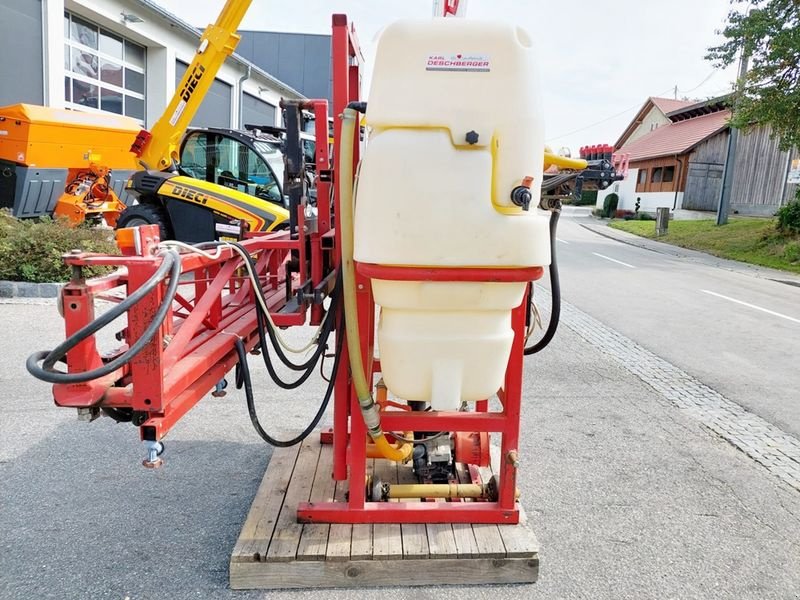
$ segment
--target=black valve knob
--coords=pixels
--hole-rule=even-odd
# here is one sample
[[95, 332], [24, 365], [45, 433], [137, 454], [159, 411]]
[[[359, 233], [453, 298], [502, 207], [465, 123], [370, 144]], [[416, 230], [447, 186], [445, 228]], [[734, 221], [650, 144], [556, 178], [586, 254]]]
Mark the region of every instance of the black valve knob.
[[529, 210], [532, 199], [532, 195], [530, 189], [524, 186], [516, 186], [511, 193], [511, 200], [515, 205], [520, 207], [525, 211]]
[[465, 136], [465, 139], [468, 144], [473, 145], [477, 143], [479, 139], [479, 135], [476, 131], [472, 130], [468, 132], [467, 132]]

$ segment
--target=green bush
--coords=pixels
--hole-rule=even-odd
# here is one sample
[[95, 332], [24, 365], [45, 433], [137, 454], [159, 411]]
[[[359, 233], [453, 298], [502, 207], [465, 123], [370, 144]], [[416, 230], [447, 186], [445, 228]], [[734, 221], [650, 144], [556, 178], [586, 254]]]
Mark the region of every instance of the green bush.
[[656, 216], [651, 213], [641, 211], [636, 213], [635, 220], [646, 221], [654, 221]]
[[800, 262], [800, 242], [796, 241], [790, 241], [784, 246], [783, 253], [783, 257], [788, 261], [792, 263], [796, 263]]
[[583, 190], [579, 199], [573, 203], [576, 205], [584, 206], [589, 205], [595, 205], [597, 200], [598, 190]]
[[788, 203], [780, 208], [776, 213], [778, 220], [778, 227], [781, 231], [797, 233], [800, 233], [800, 199], [797, 199]]
[[[113, 233], [103, 229], [91, 228], [87, 225], [72, 228], [63, 221], [45, 217], [38, 219], [16, 219], [7, 211], [0, 211], [0, 280], [35, 282], [63, 282], [69, 280], [72, 270], [62, 261], [62, 255], [73, 249], [110, 254], [119, 254], [113, 238]], [[107, 273], [114, 269], [107, 267], [92, 267], [84, 270], [85, 276], [90, 277]]]
[[607, 218], [614, 216], [616, 214], [619, 198], [616, 193], [611, 193], [605, 197], [603, 207], [603, 216]]

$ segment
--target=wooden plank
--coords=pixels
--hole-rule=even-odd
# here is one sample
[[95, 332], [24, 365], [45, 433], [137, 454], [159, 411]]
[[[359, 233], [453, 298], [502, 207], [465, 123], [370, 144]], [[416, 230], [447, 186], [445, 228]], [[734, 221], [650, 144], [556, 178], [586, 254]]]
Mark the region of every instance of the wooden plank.
[[[472, 524], [454, 523], [452, 526], [457, 551], [459, 558], [470, 558], [479, 556], [477, 544], [473, 530]], [[471, 479], [467, 467], [462, 464], [456, 464], [456, 475], [459, 483], [471, 483]], [[462, 502], [471, 502], [471, 499], [462, 499]]]
[[[350, 558], [354, 560], [371, 559], [373, 551], [373, 528], [372, 524], [354, 524], [352, 530], [352, 534]], [[371, 476], [373, 472], [373, 467], [374, 461], [371, 459], [367, 459], [367, 475]]]
[[[333, 452], [331, 444], [323, 444], [321, 447], [319, 461], [313, 483], [309, 502], [325, 502], [333, 500], [336, 483], [332, 476], [333, 458]], [[326, 554], [330, 524], [314, 523], [304, 525], [297, 553], [298, 560], [324, 560]]]
[[455, 544], [458, 557], [463, 558], [471, 558], [479, 556], [478, 548], [472, 525], [463, 523], [454, 523], [452, 526]]
[[[402, 530], [400, 524], [374, 523], [373, 528], [373, 559], [403, 559]], [[376, 459], [374, 467], [375, 476], [387, 483], [397, 483], [397, 463], [382, 459]]]
[[401, 565], [392, 560], [350, 561], [343, 562], [327, 561], [297, 561], [290, 563], [231, 563], [230, 583], [231, 589], [341, 588], [360, 588], [369, 586], [426, 585], [453, 584], [457, 585], [486, 584], [534, 583], [538, 576], [539, 561], [538, 557], [529, 559], [497, 559], [485, 558], [465, 560], [461, 559], [404, 559]]
[[431, 558], [436, 559], [457, 558], [458, 553], [453, 531], [452, 525], [447, 522], [442, 524], [427, 524], [426, 526]]
[[288, 488], [300, 447], [296, 447], [274, 449], [267, 469], [232, 553], [232, 562], [240, 561], [249, 562], [260, 560], [266, 553]]
[[372, 558], [373, 550], [373, 528], [372, 524], [354, 524], [352, 528], [352, 537], [350, 558], [353, 560], [364, 560]]
[[[330, 529], [326, 553], [326, 561], [344, 561], [349, 560], [350, 556], [352, 532], [353, 526], [349, 524], [331, 524]], [[336, 482], [335, 494], [334, 497], [337, 502], [346, 502], [347, 481]]]
[[[473, 532], [475, 537], [479, 555], [483, 557], [489, 557], [504, 558], [506, 553], [503, 541], [497, 525], [493, 524], [473, 524]], [[490, 452], [492, 464], [496, 466], [499, 464], [500, 456], [500, 449], [496, 446], [490, 446]], [[479, 471], [481, 478], [484, 483], [489, 481], [492, 476], [492, 467], [479, 467]]]
[[275, 530], [267, 552], [267, 561], [287, 561], [295, 559], [303, 528], [302, 524], [297, 522], [297, 507], [299, 503], [309, 501], [314, 476], [319, 459], [319, 443], [309, 435], [301, 444], [299, 453], [295, 467], [295, 475], [290, 482], [280, 514], [276, 523]]
[[[427, 534], [424, 524], [402, 524], [401, 528], [403, 555], [403, 559], [416, 558], [427, 558], [429, 554], [429, 550]], [[410, 463], [405, 465], [398, 465], [397, 469], [398, 477], [398, 483], [403, 484], [417, 483], [417, 479], [413, 472], [414, 471]], [[416, 502], [419, 500], [409, 499], [404, 499], [400, 502]]]
[[527, 521], [527, 517], [521, 506], [520, 509], [520, 523], [517, 525], [502, 525], [498, 526], [506, 551], [507, 558], [531, 558], [538, 556], [539, 548], [539, 544], [533, 532], [529, 527]]

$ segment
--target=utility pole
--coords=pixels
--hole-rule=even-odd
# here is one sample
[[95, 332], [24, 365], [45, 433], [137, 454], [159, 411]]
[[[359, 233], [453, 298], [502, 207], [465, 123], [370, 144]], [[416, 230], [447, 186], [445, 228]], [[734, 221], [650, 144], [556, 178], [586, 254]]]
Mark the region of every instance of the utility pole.
[[678, 88], [677, 83], [674, 87], [674, 99], [677, 100], [678, 92]]
[[[726, 159], [723, 174], [723, 179], [722, 188], [718, 205], [716, 220], [718, 226], [727, 224], [730, 207], [730, 199], [734, 174], [734, 166], [738, 141], [739, 132], [738, 128], [730, 127], [730, 135], [728, 143]], [[749, 56], [744, 49], [741, 60], [736, 91], [736, 96], [734, 102], [734, 111], [744, 90], [745, 84], [745, 78], [748, 68]]]

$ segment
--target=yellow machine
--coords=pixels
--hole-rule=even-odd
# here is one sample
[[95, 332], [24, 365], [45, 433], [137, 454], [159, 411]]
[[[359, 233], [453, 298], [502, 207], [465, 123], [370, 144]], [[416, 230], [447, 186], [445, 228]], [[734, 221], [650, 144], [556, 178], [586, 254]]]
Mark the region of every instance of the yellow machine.
[[127, 149], [139, 129], [138, 122], [123, 116], [72, 111], [25, 104], [18, 104], [0, 108], [0, 207], [11, 209], [16, 217], [34, 217], [52, 214], [64, 216], [76, 225], [88, 219], [103, 220], [114, 226], [125, 205], [120, 199], [127, 179], [137, 167], [135, 159]]
[[261, 163], [247, 151], [231, 151], [218, 147], [207, 147], [206, 152], [215, 154], [209, 162], [212, 171], [216, 171], [211, 181], [190, 177], [180, 166], [180, 144], [186, 130], [225, 59], [232, 54], [240, 39], [236, 31], [252, 0], [228, 0], [215, 23], [205, 29], [194, 57], [168, 106], [151, 131], [141, 130], [131, 149], [145, 170], [134, 175], [127, 185], [128, 192], [138, 197], [139, 204], [126, 209], [120, 217], [117, 227], [129, 227], [146, 224], [159, 224], [163, 237], [188, 242], [196, 242], [235, 237], [242, 231], [270, 231], [289, 221], [289, 213], [283, 205], [283, 198], [276, 200], [259, 182], [264, 175]]

